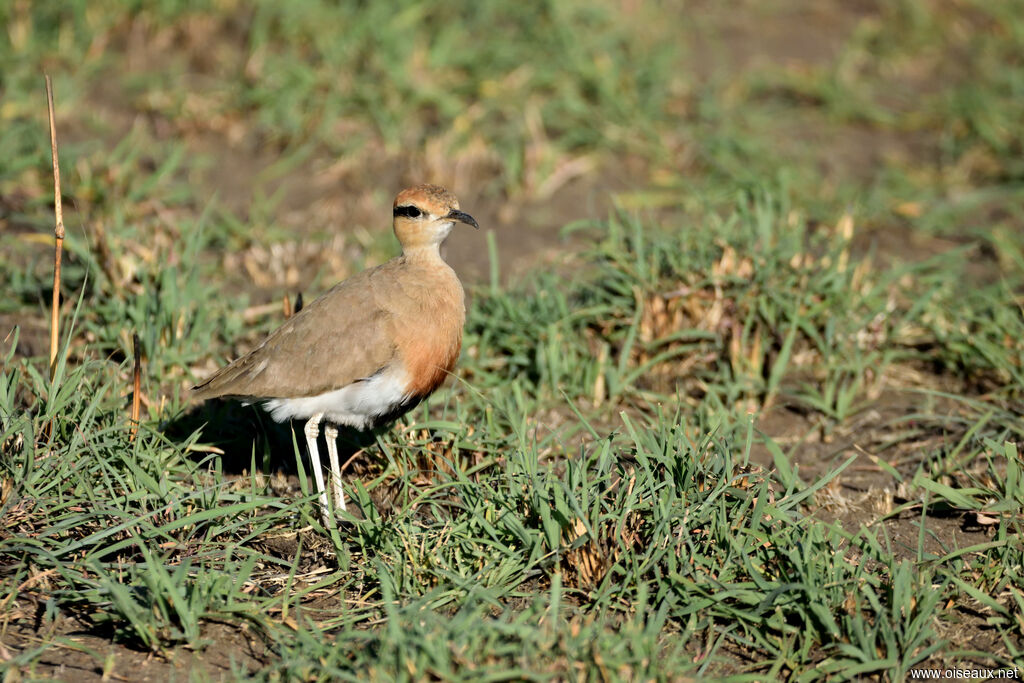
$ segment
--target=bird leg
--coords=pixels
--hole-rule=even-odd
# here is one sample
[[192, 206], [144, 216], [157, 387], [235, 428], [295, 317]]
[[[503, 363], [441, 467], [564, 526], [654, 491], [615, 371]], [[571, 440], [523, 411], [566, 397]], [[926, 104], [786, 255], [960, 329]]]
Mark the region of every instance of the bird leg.
[[338, 429], [334, 424], [329, 423], [325, 425], [324, 432], [326, 439], [331, 471], [334, 496], [336, 508], [345, 511], [346, 507], [339, 464], [339, 458], [337, 445]]
[[320, 456], [317, 441], [319, 434], [319, 425], [323, 418], [323, 413], [317, 413], [307, 421], [304, 428], [310, 460], [319, 495], [322, 518], [326, 526], [332, 526], [332, 521], [328, 512], [328, 504], [325, 484], [320, 462]]

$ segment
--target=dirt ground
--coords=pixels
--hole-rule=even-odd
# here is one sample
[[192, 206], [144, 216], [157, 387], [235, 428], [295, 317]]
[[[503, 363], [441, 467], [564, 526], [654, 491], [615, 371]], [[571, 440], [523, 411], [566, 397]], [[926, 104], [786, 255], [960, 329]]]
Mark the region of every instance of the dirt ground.
[[[374, 168], [339, 169], [337, 160], [313, 155], [298, 168], [268, 183], [259, 180], [277, 159], [274, 152], [245, 137], [236, 140], [210, 133], [188, 138], [193, 153], [208, 156], [214, 162], [195, 183], [195, 204], [202, 207], [215, 197], [244, 217], [256, 194], [283, 193], [275, 219], [293, 228], [298, 252], [307, 257], [299, 262], [297, 282], [308, 283], [318, 274], [324, 284], [347, 275], [345, 261], [319, 257], [324, 245], [307, 243], [316, 235], [344, 235], [355, 229], [382, 230], [388, 223], [386, 195], [410, 183], [425, 180], [422, 169], [409, 167], [398, 154], [383, 154]], [[570, 269], [582, 238], [562, 238], [560, 228], [576, 219], [604, 217], [614, 206], [618, 194], [645, 187], [642, 160], [600, 167], [571, 180], [549, 198], [528, 201], [476, 194], [469, 180], [457, 189], [464, 209], [472, 213], [486, 230], [460, 232], [447, 244], [447, 258], [465, 283], [486, 283], [490, 267], [485, 231], [494, 230], [504, 280], [513, 280], [539, 265]], [[758, 64], [775, 63], [812, 67], [832, 59], [862, 18], [878, 13], [873, 2], [828, 2], [806, 11], [806, 3], [790, 2], [766, 21], [755, 12], [726, 12], [710, 0], [693, 4], [703, 14], [699, 31], [682, 37], [707, 56], [698, 62], [700, 79], [723, 78]], [[902, 504], [897, 484], [865, 455], [897, 419], [915, 412], [917, 398], [910, 394], [886, 396], [851, 424], [833, 427], [779, 404], [761, 417], [758, 428], [787, 448], [793, 446], [801, 477], [808, 481], [855, 454], [862, 456], [827, 489], [830, 502], [818, 513], [855, 530], [865, 517], [875, 517]], [[41, 660], [50, 675], [63, 680], [185, 680], [196, 667], [212, 680], [260, 667], [267, 656], [259, 640], [232, 626], [214, 626], [207, 637], [218, 644], [199, 654], [179, 649], [171, 660], [112, 644], [105, 635], [87, 634], [73, 618], [61, 618], [51, 626], [66, 645], [49, 650]], [[930, 162], [937, 143], [821, 120], [791, 122], [805, 140], [821, 139], [823, 146], [820, 168], [823, 179], [868, 180], [882, 157], [897, 153]], [[156, 135], [175, 135], [171, 122], [141, 118], [130, 100], [115, 92], [97, 92], [91, 100], [95, 115], [114, 123], [111, 138], [116, 139], [134, 125], [148, 125]], [[873, 225], [858, 234], [859, 241], [907, 259], [950, 248], [949, 242], [913, 243], [898, 238], [899, 225]], [[930, 544], [962, 547], [986, 540], [987, 529], [957, 515], [929, 518]], [[884, 523], [896, 553], [916, 553], [921, 510], [908, 510]], [[227, 292], [247, 287], [252, 305], [280, 297], [279, 282], [258, 283], [255, 292], [241, 271], [227, 274]], [[25, 355], [39, 354], [46, 341], [44, 327], [27, 325], [21, 340]], [[162, 58], [126, 38], [123, 49], [138, 51], [126, 57], [128, 66]], [[973, 641], [978, 651], [996, 652], [1000, 648], [979, 625]], [[33, 648], [39, 632], [23, 628], [14, 647]], [[711, 44], [730, 46], [728, 51], [700, 49]], [[762, 465], [772, 465], [766, 452], [757, 454]], [[108, 662], [107, 670], [96, 667], [96, 661]]]

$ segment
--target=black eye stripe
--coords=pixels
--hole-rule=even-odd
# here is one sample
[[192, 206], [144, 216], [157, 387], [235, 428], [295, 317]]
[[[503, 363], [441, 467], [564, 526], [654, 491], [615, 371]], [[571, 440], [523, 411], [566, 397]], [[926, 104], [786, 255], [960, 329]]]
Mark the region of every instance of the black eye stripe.
[[393, 213], [395, 217], [401, 216], [411, 218], [418, 218], [424, 214], [418, 207], [411, 205], [395, 206]]

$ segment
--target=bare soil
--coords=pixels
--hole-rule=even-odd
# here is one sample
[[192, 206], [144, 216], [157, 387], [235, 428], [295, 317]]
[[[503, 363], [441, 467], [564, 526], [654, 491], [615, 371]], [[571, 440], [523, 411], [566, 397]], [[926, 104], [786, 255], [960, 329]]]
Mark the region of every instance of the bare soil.
[[[425, 179], [398, 156], [382, 154], [371, 168], [341, 169], [334, 159], [312, 157], [284, 176], [269, 182], [259, 180], [278, 157], [243, 134], [236, 139], [224, 132], [208, 131], [185, 137], [192, 152], [213, 160], [196, 184], [195, 206], [202, 207], [215, 198], [244, 217], [256, 194], [284, 193], [275, 218], [293, 230], [297, 242], [312, 241], [326, 235], [345, 235], [356, 229], [381, 230], [388, 224], [389, 197], [380, 194]], [[892, 394], [842, 425], [826, 425], [790, 406], [778, 405], [761, 417], [758, 428], [793, 451], [802, 478], [809, 481], [829, 471], [853, 454], [859, 459], [826, 489], [819, 515], [854, 532], [866, 519], [878, 519], [900, 505], [898, 484], [868, 457], [897, 420], [914, 411], [914, 396]], [[701, 33], [692, 36], [699, 78], [721, 78], [771, 62], [810, 68], [832, 59], [862, 18], [878, 16], [873, 2], [826, 2], [805, 11], [806, 3], [788, 2], [771, 11], [724, 11], [717, 2], [700, 2]], [[33, 627], [14, 628], [0, 648], [19, 651], [35, 648], [43, 635], [59, 634], [64, 644], [51, 646], [34, 673], [66, 680], [185, 680], [198, 668], [209, 679], [232, 678], [233, 672], [257, 670], [270, 657], [259, 638], [236, 626], [210, 624], [205, 637], [215, 645], [197, 653], [181, 648], [166, 656], [132, 650], [70, 618], [44, 624], [40, 616]], [[632, 169], [604, 167], [576, 179], [543, 201], [474, 195], [472, 183], [458, 188], [463, 207], [496, 235], [503, 278], [513, 278], [538, 265], [564, 266], [580, 243], [561, 238], [560, 227], [583, 217], [603, 217], [617, 192], [644, 188], [646, 176]], [[932, 164], [935, 143], [817, 119], [810, 113], [807, 120], [780, 123], [780, 145], [799, 136], [803, 144], [822, 145], [820, 168], [825, 181], [869, 178], [880, 162], [894, 154]], [[133, 125], [146, 125], [155, 138], [179, 134], [172, 122], [140, 117], [130, 97], [113, 87], [94, 96], [94, 111], [110, 128], [111, 141], [119, 139]], [[988, 531], [961, 514], [928, 514], [925, 550], [940, 554], [985, 540]], [[447, 257], [466, 283], [485, 283], [490, 269], [485, 232], [461, 231], [447, 246]], [[914, 557], [920, 535], [921, 509], [910, 509], [888, 518], [881, 524], [896, 553]], [[964, 647], [995, 653], [1004, 648], [983, 627], [983, 619], [960, 605], [962, 619], [948, 627], [961, 633], [953, 638]], [[948, 241], [909, 242], [879, 228], [868, 239], [885, 253], [909, 259], [951, 248]], [[0, 333], [19, 323], [23, 325], [17, 353], [26, 356], [45, 354], [45, 327], [27, 319], [0, 318]], [[325, 283], [348, 274], [313, 246], [313, 255], [303, 264], [297, 279], [306, 284], [319, 274]], [[280, 298], [284, 281], [259, 283], [255, 291], [243, 275], [226, 272], [232, 287], [247, 289], [254, 303]], [[161, 56], [126, 35], [115, 38], [130, 70]], [[910, 469], [918, 453], [883, 453], [898, 470]], [[298, 548], [288, 538], [267, 541], [268, 549], [285, 557]], [[210, 61], [197, 51], [191, 81], [201, 88], [203, 71]], [[763, 465], [772, 466], [767, 452], [757, 453]]]

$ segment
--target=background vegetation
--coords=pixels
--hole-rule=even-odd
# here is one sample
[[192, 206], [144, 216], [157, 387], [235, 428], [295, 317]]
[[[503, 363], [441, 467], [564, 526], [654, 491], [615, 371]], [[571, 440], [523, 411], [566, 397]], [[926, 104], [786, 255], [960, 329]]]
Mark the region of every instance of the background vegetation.
[[[0, 4], [0, 354], [0, 661], [8, 677], [288, 680], [578, 678], [903, 679], [911, 668], [1020, 667], [1024, 637], [1020, 478], [1024, 373], [1024, 19], [1016, 2], [695, 2], [385, 3], [16, 1]], [[458, 378], [394, 427], [363, 440], [349, 467], [347, 488], [362, 510], [337, 530], [321, 528], [294, 436], [249, 407], [191, 404], [187, 389], [282, 322], [281, 297], [308, 296], [396, 252], [387, 224], [390, 197], [404, 185], [426, 181], [449, 185], [487, 230], [453, 235], [448, 256], [470, 289], [470, 313]], [[52, 380], [46, 362], [52, 255], [52, 191], [42, 72], [54, 76], [67, 229], [61, 361]], [[143, 423], [130, 437], [132, 333], [141, 337]]]

